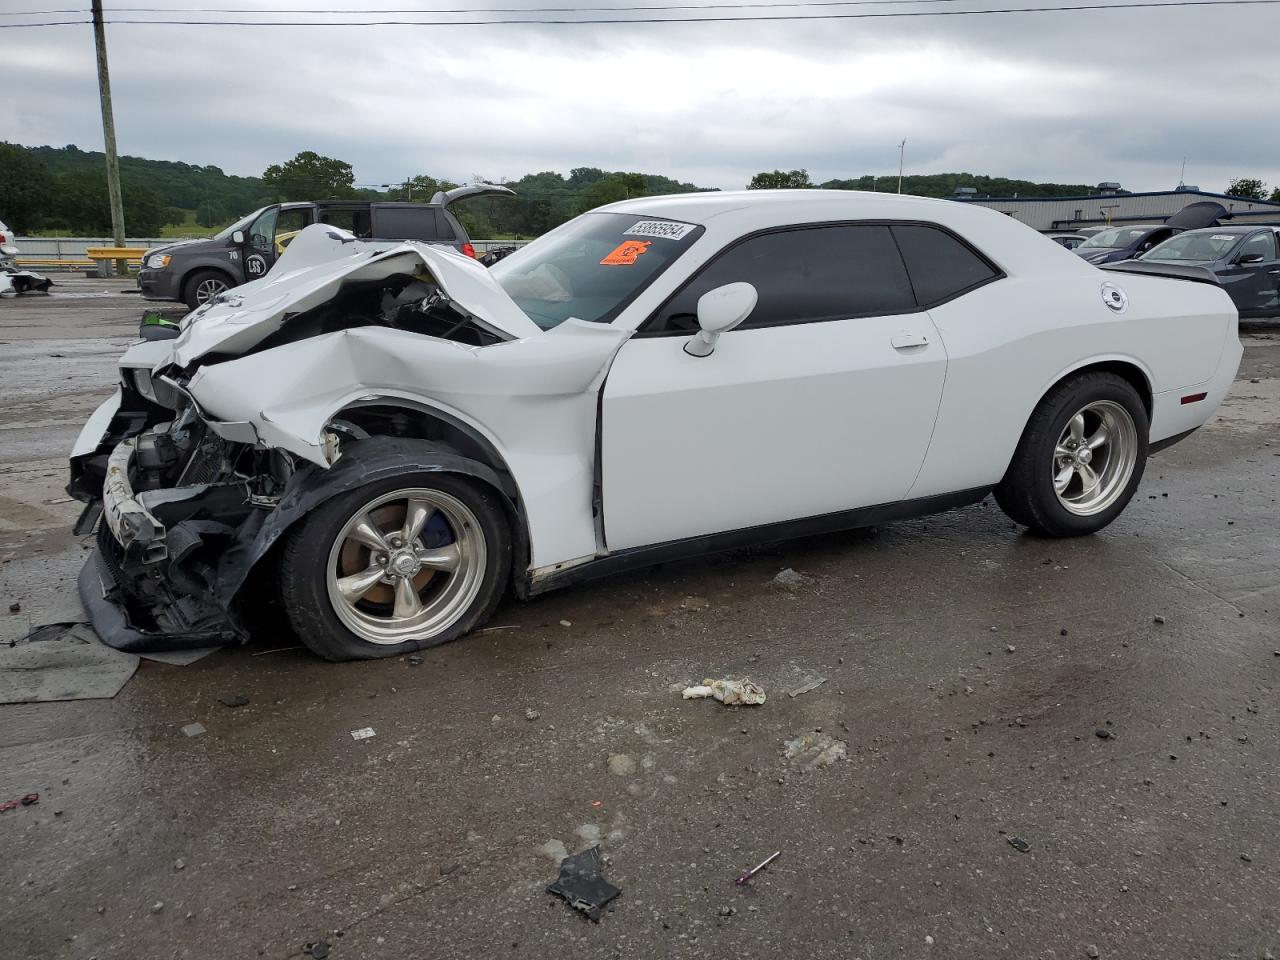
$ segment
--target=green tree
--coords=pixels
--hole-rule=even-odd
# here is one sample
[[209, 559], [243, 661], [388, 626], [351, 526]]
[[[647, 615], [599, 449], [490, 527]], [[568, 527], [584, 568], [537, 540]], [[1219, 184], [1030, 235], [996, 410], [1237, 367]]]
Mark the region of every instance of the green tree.
[[785, 189], [810, 188], [814, 186], [805, 168], [789, 171], [775, 170], [771, 172], [761, 172], [756, 174], [747, 185], [747, 189]]
[[582, 192], [578, 207], [581, 213], [609, 203], [646, 195], [646, 177], [638, 173], [613, 173], [589, 183]]
[[311, 151], [303, 151], [284, 164], [271, 165], [264, 171], [262, 179], [279, 200], [323, 200], [348, 197], [353, 193], [354, 175], [350, 164], [337, 159], [323, 156]]
[[227, 219], [227, 215], [221, 203], [216, 200], [204, 200], [196, 207], [195, 218], [197, 224], [203, 227], [212, 228]]
[[165, 226], [179, 226], [186, 223], [187, 211], [181, 208], [170, 206], [165, 206], [163, 213]]
[[27, 232], [36, 227], [47, 214], [52, 194], [53, 179], [45, 165], [34, 157], [23, 147], [0, 141], [0, 214], [11, 229], [18, 232]]
[[1280, 187], [1276, 187], [1271, 193], [1269, 199], [1271, 201], [1280, 203]]
[[1227, 187], [1225, 193], [1231, 196], [1260, 200], [1265, 199], [1267, 195], [1265, 186], [1260, 179], [1252, 178], [1235, 178]]

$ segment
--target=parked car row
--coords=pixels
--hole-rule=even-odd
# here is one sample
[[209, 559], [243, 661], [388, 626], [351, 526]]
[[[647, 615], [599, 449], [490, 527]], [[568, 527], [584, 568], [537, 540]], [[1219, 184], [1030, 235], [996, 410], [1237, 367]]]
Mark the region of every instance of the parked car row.
[[1231, 297], [1241, 317], [1260, 318], [1280, 316], [1280, 227], [1265, 225], [1219, 225], [1230, 218], [1228, 211], [1215, 201], [1193, 203], [1162, 224], [1139, 224], [1104, 228], [1088, 234], [1058, 235], [1051, 237], [1097, 267], [1109, 267], [1125, 263], [1125, 272], [1142, 272], [1129, 269], [1135, 263], [1160, 264], [1149, 271], [1167, 274], [1167, 267], [1189, 268], [1219, 283]]

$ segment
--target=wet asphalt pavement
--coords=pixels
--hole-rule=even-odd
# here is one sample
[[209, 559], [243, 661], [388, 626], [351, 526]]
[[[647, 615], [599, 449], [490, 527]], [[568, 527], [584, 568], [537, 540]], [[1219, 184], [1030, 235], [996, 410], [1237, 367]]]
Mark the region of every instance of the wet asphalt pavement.
[[[1071, 542], [1039, 540], [1015, 530], [991, 501], [941, 516], [656, 568], [500, 608], [491, 630], [408, 661], [324, 664], [281, 633], [182, 667], [146, 662], [115, 699], [0, 707], [0, 801], [37, 790], [40, 803], [0, 814], [0, 956], [18, 958], [287, 958], [322, 940], [333, 958], [586, 957], [771, 957], [1258, 958], [1280, 954], [1280, 780], [1277, 473], [1280, 468], [1280, 334], [1251, 327], [1240, 379], [1217, 419], [1186, 442], [1154, 457], [1131, 508], [1102, 535]], [[134, 296], [0, 300], [0, 640], [21, 637], [31, 625], [79, 617], [74, 581], [85, 547], [68, 533], [79, 506], [64, 499], [64, 457], [86, 416], [104, 395], [143, 307]], [[609, 860], [603, 874], [624, 890], [596, 926], [544, 892], [564, 848], [579, 850], [598, 837]], [[747, 675], [769, 692], [765, 706], [735, 709], [679, 696], [687, 682]], [[785, 741], [816, 732], [847, 742], [848, 758], [814, 770], [784, 756]], [[777, 849], [782, 857], [744, 889], [733, 878]], [[54, 289], [87, 295], [119, 284], [79, 280]], [[790, 588], [772, 582], [787, 567], [805, 578]]]

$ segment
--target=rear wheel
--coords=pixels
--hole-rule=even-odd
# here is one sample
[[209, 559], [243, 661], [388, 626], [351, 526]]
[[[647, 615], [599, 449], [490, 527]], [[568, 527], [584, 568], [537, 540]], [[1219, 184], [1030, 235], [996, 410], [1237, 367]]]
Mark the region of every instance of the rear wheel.
[[1077, 375], [1058, 385], [1042, 400], [1029, 421], [1005, 477], [995, 491], [996, 500], [1010, 518], [1041, 533], [1058, 537], [1087, 535], [1103, 528], [1120, 514], [1133, 496], [1144, 471], [1148, 448], [1148, 413], [1131, 384], [1115, 374], [1099, 371]]
[[468, 478], [438, 473], [414, 473], [392, 478], [334, 498], [305, 519], [286, 544], [281, 563], [281, 600], [300, 638], [319, 655], [332, 660], [363, 659], [393, 656], [451, 640], [475, 628], [491, 614], [505, 587], [511, 563], [511, 543], [505, 512], [494, 490]]
[[213, 297], [231, 288], [231, 282], [226, 275], [216, 270], [201, 270], [194, 273], [185, 281], [183, 298], [190, 310], [195, 310]]

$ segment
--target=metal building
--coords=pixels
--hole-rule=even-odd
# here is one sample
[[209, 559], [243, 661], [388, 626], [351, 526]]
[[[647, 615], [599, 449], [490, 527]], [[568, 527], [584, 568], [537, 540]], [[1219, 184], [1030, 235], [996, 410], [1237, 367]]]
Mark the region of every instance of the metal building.
[[1119, 183], [1099, 184], [1100, 192], [1089, 196], [1058, 198], [989, 198], [957, 193], [954, 200], [983, 205], [1007, 214], [1042, 232], [1062, 232], [1089, 226], [1134, 223], [1162, 223], [1189, 204], [1205, 201], [1219, 202], [1232, 216], [1232, 223], [1280, 223], [1280, 203], [1236, 197], [1185, 187], [1170, 191], [1138, 193], [1119, 193]]

